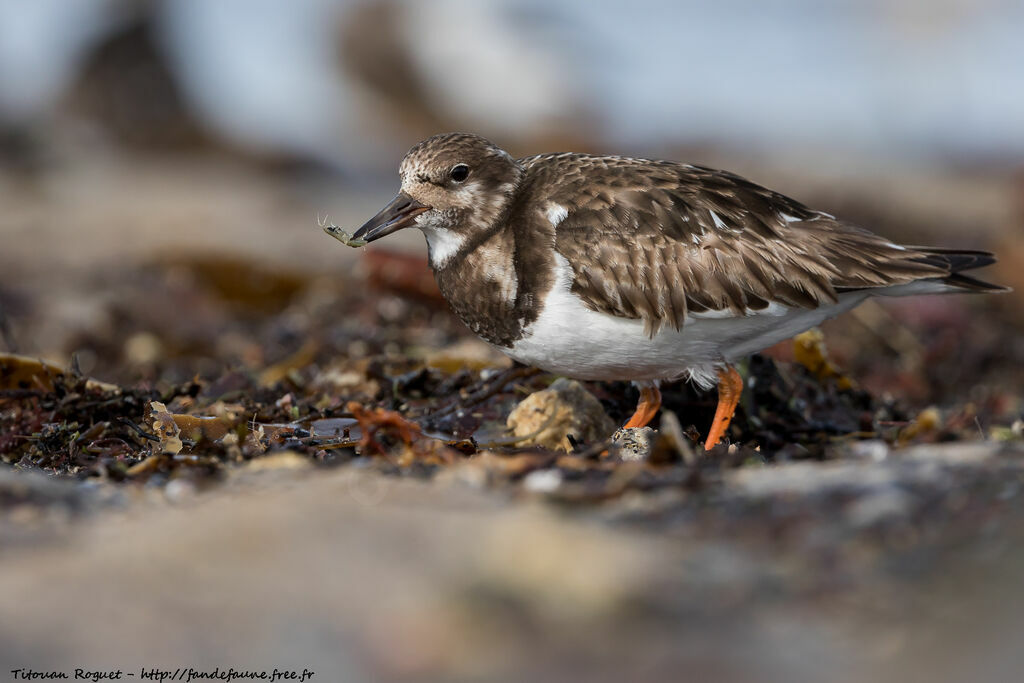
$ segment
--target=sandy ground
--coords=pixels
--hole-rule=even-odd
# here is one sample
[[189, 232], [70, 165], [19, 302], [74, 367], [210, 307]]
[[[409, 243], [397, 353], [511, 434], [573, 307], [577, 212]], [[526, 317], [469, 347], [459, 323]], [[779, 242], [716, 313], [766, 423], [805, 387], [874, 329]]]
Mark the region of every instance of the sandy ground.
[[[906, 484], [909, 461], [928, 459], [925, 469], [947, 468], [952, 476], [998, 458], [1007, 484], [997, 511], [965, 491], [961, 514], [939, 514], [940, 522], [915, 521], [880, 546], [862, 516], [896, 514], [884, 497], [862, 496], [859, 512], [801, 522], [802, 529], [780, 533], [778, 510], [732, 525], [732, 533], [710, 534], [686, 514], [682, 500], [624, 500], [590, 509], [560, 509], [531, 497], [519, 498], [478, 490], [459, 474], [426, 484], [347, 469], [311, 470], [278, 455], [279, 464], [240, 469], [217, 493], [72, 491], [74, 485], [26, 475], [5, 475], [0, 492], [37, 487], [36, 498], [61, 497], [79, 513], [21, 504], [3, 530], [35, 528], [19, 539], [7, 535], [0, 567], [0, 657], [6, 666], [41, 669], [218, 667], [312, 669], [324, 680], [666, 680], [1012, 680], [1023, 661], [1017, 646], [1024, 627], [1019, 611], [1021, 554], [1021, 450], [993, 457], [982, 447], [953, 447], [905, 456], [900, 462], [844, 468], [799, 464], [746, 472], [727, 495], [732, 507], [770, 498], [777, 507], [857, 481], [893, 475]], [[733, 514], [721, 502], [703, 507], [712, 527]], [[830, 563], [844, 563], [841, 580]]]

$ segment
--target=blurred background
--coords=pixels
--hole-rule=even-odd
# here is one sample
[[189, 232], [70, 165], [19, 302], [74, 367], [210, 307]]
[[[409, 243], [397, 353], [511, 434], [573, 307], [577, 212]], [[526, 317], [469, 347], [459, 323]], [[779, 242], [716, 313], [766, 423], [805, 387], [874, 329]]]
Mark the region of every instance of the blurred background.
[[[487, 136], [517, 155], [568, 150], [670, 158], [726, 168], [879, 232], [909, 242], [995, 249], [1004, 264], [990, 277], [1024, 290], [1024, 256], [1019, 245], [1024, 212], [1024, 3], [1007, 0], [680, 2], [495, 1], [205, 0], [0, 0], [0, 326], [6, 346], [62, 359], [80, 350], [82, 370], [124, 380], [144, 378], [146, 361], [196, 348], [180, 322], [141, 321], [125, 300], [157, 296], [173, 282], [219, 279], [219, 293], [275, 315], [286, 309], [322, 275], [348, 273], [358, 254], [330, 242], [315, 225], [318, 215], [345, 226], [358, 226], [394, 193], [400, 157], [417, 140], [440, 131], [467, 130]], [[1020, 360], [1024, 352], [1009, 331], [1017, 319], [1015, 297], [901, 302], [860, 315], [879, 341], [897, 356], [928, 360], [930, 329], [946, 339], [940, 357], [956, 357], [965, 347], [945, 336], [965, 323], [964, 306], [1000, 310], [999, 325], [981, 325], [971, 343]], [[423, 252], [422, 237], [409, 230], [379, 248]], [[921, 403], [943, 397], [931, 387], [902, 387]], [[127, 287], [118, 272], [137, 284], [141, 269], [156, 292]], [[919, 325], [910, 335], [882, 329], [902, 321]], [[189, 358], [180, 374], [204, 370], [203, 359]], [[969, 369], [982, 372], [995, 362], [986, 356]], [[245, 344], [234, 344], [231, 357], [244, 362]], [[248, 361], [268, 360], [249, 348]]]
[[[356, 252], [322, 234], [318, 217], [354, 229], [395, 194], [400, 158], [417, 140], [442, 131], [465, 130], [485, 135], [517, 156], [564, 150], [667, 158], [725, 168], [899, 241], [995, 251], [1001, 262], [980, 277], [1016, 288], [1012, 295], [921, 298], [868, 304], [824, 327], [833, 359], [872, 396], [895, 398], [910, 416], [937, 405], [952, 434], [986, 438], [1020, 420], [1024, 369], [1024, 4], [1018, 0], [481, 1], [467, 0], [0, 0], [0, 349], [48, 358], [105, 381], [159, 389], [200, 376], [215, 396], [255, 396], [286, 413], [292, 403], [283, 386], [317, 365], [336, 396], [352, 394], [350, 362], [375, 357], [410, 358], [449, 345], [476, 369], [502, 362], [450, 317], [425, 268], [423, 237], [411, 230]], [[140, 507], [70, 544], [6, 556], [1, 568], [10, 620], [0, 654], [28, 663], [182, 665], [287, 660], [327, 667], [338, 652], [353, 655], [349, 679], [403, 680], [411, 671], [458, 679], [544, 668], [551, 658], [593, 680], [623, 680], [603, 663], [637, 662], [630, 679], [662, 680], [682, 659], [710, 679], [822, 680], [808, 673], [907, 656], [942, 680], [979, 663], [983, 680], [1010, 680], [1019, 667], [1020, 612], [1011, 612], [1023, 562], [1017, 542], [996, 581], [989, 581], [995, 541], [986, 546], [981, 571], [950, 537], [989, 539], [998, 508], [1024, 488], [1018, 477], [973, 499], [951, 479], [949, 497], [920, 494], [929, 528], [903, 518], [909, 487], [889, 485], [857, 514], [895, 519], [895, 532], [876, 536], [910, 578], [942, 556], [970, 565], [909, 599], [902, 583], [865, 593], [841, 593], [876, 556], [864, 551], [862, 527], [848, 527], [837, 507], [800, 488], [749, 512], [736, 526], [702, 527], [700, 514], [657, 508], [658, 494], [626, 500], [610, 525], [583, 524], [488, 494], [434, 493], [404, 480], [364, 505], [362, 483], [345, 484], [318, 469], [319, 476], [248, 499], [220, 497], [194, 516]], [[812, 597], [841, 595], [810, 606], [779, 601], [780, 585]], [[751, 595], [764, 598], [758, 620], [743, 612]], [[844, 632], [835, 615], [869, 612]], [[987, 633], [994, 613], [1011, 625]], [[919, 551], [931, 539], [944, 553]], [[754, 547], [779, 561], [768, 567]], [[27, 531], [20, 543], [43, 543]]]

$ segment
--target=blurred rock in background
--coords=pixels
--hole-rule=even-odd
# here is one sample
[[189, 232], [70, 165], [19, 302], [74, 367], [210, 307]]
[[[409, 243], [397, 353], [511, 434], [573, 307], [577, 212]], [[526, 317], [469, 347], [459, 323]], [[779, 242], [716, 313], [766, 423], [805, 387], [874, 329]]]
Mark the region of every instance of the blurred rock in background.
[[[1024, 152], [1024, 96], [1019, 69], [1024, 53], [1018, 30], [1024, 23], [1024, 6], [995, 0], [885, 3], [839, 2], [823, 6], [795, 0], [777, 3], [638, 2], [600, 7], [578, 0], [552, 5], [535, 0], [407, 2], [403, 1], [301, 0], [285, 3], [262, 0], [177, 0], [173, 2], [0, 1], [0, 117], [8, 128], [37, 121], [59, 108], [72, 84], [119, 60], [136, 69], [120, 86], [136, 93], [139, 108], [153, 107], [146, 95], [162, 97], [161, 89], [181, 91], [185, 105], [213, 135], [240, 146], [385, 168], [383, 161], [427, 133], [464, 127], [530, 147], [561, 137], [598, 148], [664, 150], [676, 146], [723, 146], [739, 151], [822, 150], [888, 158], [940, 158], [1015, 164]], [[125, 32], [138, 25], [147, 39], [143, 53], [134, 51]], [[153, 60], [169, 68], [167, 75], [144, 71]]]

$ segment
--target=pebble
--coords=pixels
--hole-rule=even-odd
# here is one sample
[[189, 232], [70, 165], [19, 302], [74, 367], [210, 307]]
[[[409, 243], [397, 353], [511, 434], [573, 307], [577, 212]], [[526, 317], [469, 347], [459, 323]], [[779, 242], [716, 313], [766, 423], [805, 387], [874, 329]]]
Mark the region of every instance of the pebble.
[[552, 493], [558, 490], [563, 481], [563, 474], [557, 469], [540, 469], [529, 473], [523, 480], [523, 487], [527, 492], [545, 494]]
[[623, 428], [618, 430], [613, 434], [609, 448], [609, 454], [624, 461], [645, 461], [650, 459], [657, 437], [657, 432], [649, 427], [641, 427], [637, 428]]
[[516, 437], [529, 437], [520, 442], [522, 446], [537, 445], [554, 450], [573, 451], [573, 446], [568, 437], [572, 435], [576, 442], [589, 443], [601, 440], [614, 430], [614, 426], [598, 400], [577, 381], [560, 378], [547, 389], [533, 393], [518, 404], [507, 418], [507, 425]]

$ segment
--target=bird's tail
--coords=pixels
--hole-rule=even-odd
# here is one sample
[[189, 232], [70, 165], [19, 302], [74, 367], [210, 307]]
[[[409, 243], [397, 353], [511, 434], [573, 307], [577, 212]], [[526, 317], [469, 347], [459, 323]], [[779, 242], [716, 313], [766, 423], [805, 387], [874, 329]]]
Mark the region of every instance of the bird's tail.
[[963, 271], [971, 270], [994, 264], [997, 260], [991, 252], [975, 250], [962, 250], [925, 247], [907, 247], [907, 248], [924, 254], [920, 261], [946, 270], [949, 274], [944, 277], [937, 278], [940, 282], [951, 287], [947, 291], [976, 292], [980, 293], [1009, 292], [1010, 288], [986, 282], [972, 276], [963, 274]]

